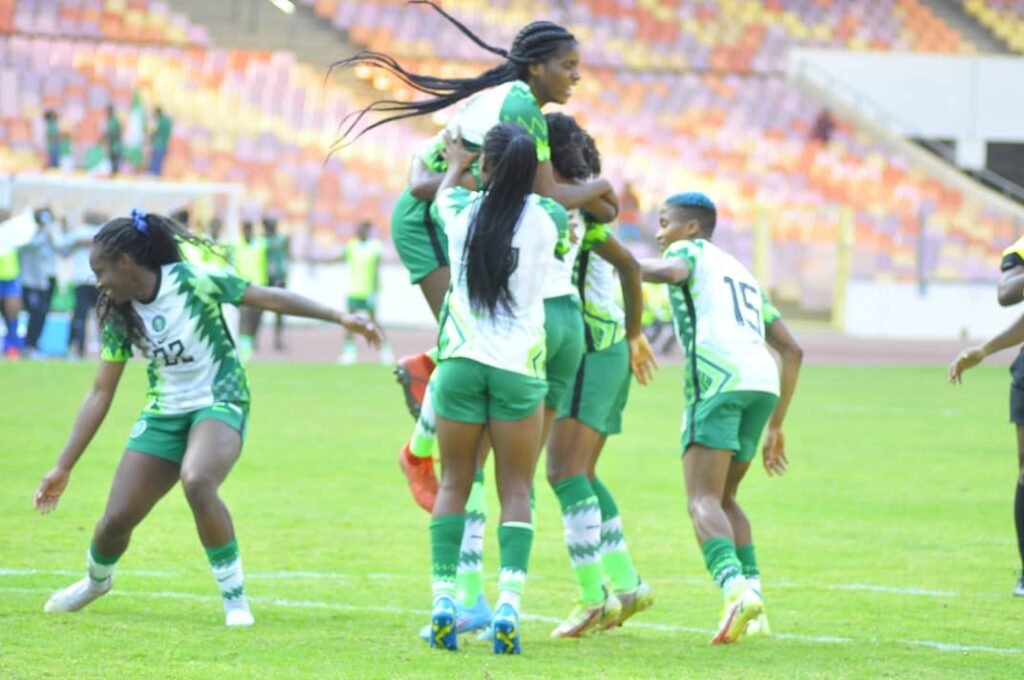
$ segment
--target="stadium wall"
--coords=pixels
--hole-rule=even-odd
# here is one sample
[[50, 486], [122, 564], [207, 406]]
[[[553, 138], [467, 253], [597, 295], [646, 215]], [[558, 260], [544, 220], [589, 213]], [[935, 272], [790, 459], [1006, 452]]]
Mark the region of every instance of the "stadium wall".
[[1019, 307], [1001, 308], [996, 301], [996, 286], [991, 283], [928, 283], [923, 286], [912, 283], [890, 283], [851, 279], [846, 286], [846, 302], [841, 329], [847, 334], [863, 337], [916, 340], [983, 339], [998, 333], [1020, 316], [1023, 310]]

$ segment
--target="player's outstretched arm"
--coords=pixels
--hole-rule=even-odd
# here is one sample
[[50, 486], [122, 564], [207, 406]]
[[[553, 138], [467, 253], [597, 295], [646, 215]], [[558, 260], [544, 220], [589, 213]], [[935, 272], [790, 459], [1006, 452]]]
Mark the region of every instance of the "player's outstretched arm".
[[691, 273], [689, 265], [685, 259], [681, 258], [659, 259], [653, 258], [640, 259], [641, 277], [644, 282], [667, 284], [676, 284], [684, 282], [689, 278]]
[[640, 274], [640, 265], [632, 253], [613, 236], [609, 236], [607, 240], [594, 248], [595, 252], [612, 265], [618, 272], [624, 301], [627, 339], [629, 345], [631, 368], [639, 383], [644, 386], [652, 379], [657, 366], [653, 351], [642, 331], [643, 295]]
[[618, 216], [618, 206], [613, 187], [607, 179], [599, 178], [580, 183], [569, 183], [557, 181], [551, 160], [546, 160], [538, 166], [534, 187], [535, 193], [552, 198], [568, 210], [583, 208], [596, 219], [605, 223], [613, 221]]
[[803, 350], [782, 319], [777, 319], [766, 328], [766, 341], [780, 355], [782, 362], [780, 373], [780, 396], [769, 422], [765, 435], [763, 449], [764, 467], [769, 475], [785, 473], [788, 465], [785, 449], [785, 443], [782, 426], [795, 391], [803, 356]]
[[44, 514], [56, 508], [57, 502], [68, 484], [70, 473], [99, 428], [108, 411], [124, 368], [125, 362], [101, 361], [93, 384], [77, 414], [71, 433], [53, 468], [45, 475], [34, 496], [34, 506], [39, 512]]
[[1024, 343], [1024, 314], [1009, 327], [982, 345], [965, 349], [953, 361], [949, 370], [949, 382], [957, 384], [961, 383], [963, 372], [978, 365], [988, 356], [996, 352]]
[[1016, 265], [1003, 272], [1000, 279], [997, 290], [997, 298], [1000, 305], [1005, 307], [1014, 305], [1024, 300], [1024, 265]]
[[285, 289], [249, 285], [242, 298], [242, 304], [281, 314], [316, 319], [341, 325], [350, 331], [364, 336], [372, 347], [379, 347], [381, 342], [380, 330], [369, 318], [361, 314], [349, 314], [321, 304], [311, 299]]

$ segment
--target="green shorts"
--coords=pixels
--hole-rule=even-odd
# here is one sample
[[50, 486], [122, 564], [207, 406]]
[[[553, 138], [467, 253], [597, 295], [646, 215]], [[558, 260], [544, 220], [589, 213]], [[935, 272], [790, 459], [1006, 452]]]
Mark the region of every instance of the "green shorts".
[[544, 380], [486, 365], [470, 359], [453, 358], [441, 361], [435, 370], [435, 376], [430, 383], [432, 401], [437, 415], [448, 420], [470, 423], [484, 424], [490, 419], [509, 421], [521, 420], [532, 414], [544, 399], [547, 391], [547, 384]]
[[622, 428], [622, 413], [627, 402], [632, 377], [629, 362], [629, 349], [626, 341], [621, 341], [606, 349], [585, 354], [576, 376], [571, 395], [562, 405], [558, 418], [573, 418], [596, 430], [603, 436], [618, 434]]
[[371, 315], [375, 314], [376, 306], [376, 296], [372, 296], [368, 298], [347, 297], [347, 308], [349, 313], [354, 313], [360, 311], [364, 311]]
[[220, 402], [212, 406], [185, 413], [165, 414], [143, 411], [132, 428], [126, 448], [158, 457], [180, 465], [183, 459], [191, 430], [201, 421], [209, 419], [218, 420], [238, 431], [244, 441], [247, 424], [248, 404]]
[[775, 407], [778, 397], [772, 393], [756, 391], [732, 391], [722, 393], [710, 398], [700, 400], [688, 408], [680, 446], [684, 455], [691, 444], [699, 444], [708, 448], [733, 451], [733, 459], [739, 462], [750, 462], [755, 456], [762, 433]]
[[546, 377], [548, 389], [545, 405], [557, 412], [565, 401], [584, 354], [585, 342], [582, 312], [577, 297], [570, 295], [545, 300], [546, 364]]
[[401, 261], [409, 273], [411, 283], [415, 285], [435, 270], [449, 264], [447, 250], [448, 246], [446, 233], [433, 222], [430, 213], [431, 203], [416, 199], [407, 187], [397, 200], [391, 215], [391, 229], [392, 239]]

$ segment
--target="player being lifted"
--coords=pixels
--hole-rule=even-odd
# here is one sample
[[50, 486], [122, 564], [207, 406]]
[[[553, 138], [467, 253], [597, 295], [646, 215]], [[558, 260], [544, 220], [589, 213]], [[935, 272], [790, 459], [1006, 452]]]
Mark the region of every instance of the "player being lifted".
[[335, 322], [379, 345], [379, 330], [368, 320], [331, 309], [284, 289], [256, 286], [230, 273], [182, 261], [179, 242], [198, 244], [202, 241], [166, 217], [133, 212], [132, 217], [115, 219], [103, 227], [94, 238], [90, 259], [100, 293], [98, 314], [104, 332], [99, 370], [55, 466], [44, 476], [33, 501], [42, 514], [52, 511], [69, 483], [70, 473], [105, 418], [133, 346], [147, 356], [149, 381], [148, 401], [132, 430], [113, 482], [105, 512], [96, 525], [87, 554], [87, 576], [50, 597], [44, 608], [49, 612], [77, 611], [111, 589], [115, 565], [127, 548], [133, 530], [165, 494], [180, 480], [222, 595], [228, 626], [252, 625], [253, 619], [245, 593], [241, 560], [231, 518], [218, 490], [241, 453], [250, 401], [247, 378], [221, 311], [222, 304], [248, 305], [262, 310]]
[[[682, 193], [668, 198], [661, 211], [657, 237], [664, 259], [642, 261], [643, 280], [668, 285], [678, 338], [685, 353], [685, 411], [682, 437], [683, 471], [689, 513], [710, 574], [724, 592], [725, 608], [713, 644], [736, 642], [743, 633], [769, 634], [749, 520], [736, 500], [740, 484], [749, 467], [766, 424], [768, 428], [763, 447], [764, 465], [768, 475], [783, 474], [787, 467], [782, 425], [795, 389], [802, 356], [801, 349], [753, 276], [741, 263], [711, 242], [718, 215], [714, 203], [702, 193]], [[768, 350], [766, 342], [782, 356], [781, 372]]]

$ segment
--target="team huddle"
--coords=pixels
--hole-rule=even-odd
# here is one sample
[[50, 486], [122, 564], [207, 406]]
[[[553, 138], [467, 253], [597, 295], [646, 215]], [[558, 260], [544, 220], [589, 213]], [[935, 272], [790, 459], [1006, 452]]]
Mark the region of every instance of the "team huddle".
[[[633, 378], [642, 386], [655, 378], [655, 358], [641, 330], [644, 282], [667, 285], [677, 336], [685, 354], [684, 410], [680, 448], [688, 507], [708, 571], [723, 593], [724, 610], [712, 643], [734, 643], [744, 635], [770, 635], [749, 519], [735, 498], [764, 433], [763, 462], [768, 475], [783, 474], [787, 465], [782, 427], [800, 371], [801, 349], [753, 276], [739, 261], [712, 243], [718, 208], [703, 192], [685, 191], [664, 199], [657, 236], [663, 258], [637, 261], [611, 229], [619, 207], [593, 138], [569, 115], [541, 111], [549, 103], [565, 104], [581, 75], [576, 37], [557, 24], [539, 20], [522, 28], [508, 51], [489, 46], [437, 7], [427, 2], [482, 47], [505, 61], [474, 79], [451, 80], [409, 73], [387, 55], [363, 52], [340, 66], [367, 64], [387, 69], [427, 97], [418, 101], [369, 107], [390, 114], [358, 133], [397, 119], [437, 111], [473, 96], [441, 133], [424, 142], [413, 161], [409, 182], [392, 213], [391, 234], [401, 260], [438, 319], [437, 347], [400, 361], [398, 371], [417, 424], [398, 458], [417, 504], [430, 512], [432, 618], [420, 635], [433, 647], [457, 651], [460, 633], [477, 633], [502, 655], [522, 652], [520, 613], [533, 539], [533, 473], [545, 449], [547, 478], [561, 507], [565, 542], [576, 584], [575, 603], [552, 637], [577, 637], [620, 625], [654, 604], [654, 594], [632, 561], [615, 497], [596, 469], [608, 437], [620, 433]], [[99, 309], [104, 332], [100, 369], [63, 452], [36, 492], [36, 506], [45, 513], [55, 507], [74, 465], [101, 424], [133, 347], [150, 360], [148, 401], [130, 434], [105, 511], [88, 546], [86, 578], [51, 596], [46, 611], [76, 611], [106, 593], [133, 529], [180, 478], [223, 598], [227, 626], [252, 625], [235, 531], [218, 489], [240, 454], [250, 402], [246, 374], [220, 310], [222, 304], [244, 305], [334, 322], [378, 345], [381, 331], [365, 316], [332, 310], [285, 290], [253, 285], [237, 276], [181, 261], [179, 246], [197, 239], [166, 218], [138, 213], [108, 223], [95, 237], [91, 260], [101, 293]], [[498, 597], [492, 610], [483, 592], [484, 467], [491, 450], [500, 508]], [[434, 474], [435, 451], [440, 459], [440, 480]]]

